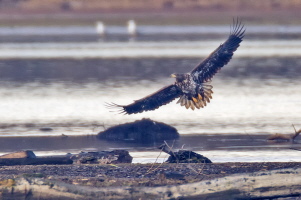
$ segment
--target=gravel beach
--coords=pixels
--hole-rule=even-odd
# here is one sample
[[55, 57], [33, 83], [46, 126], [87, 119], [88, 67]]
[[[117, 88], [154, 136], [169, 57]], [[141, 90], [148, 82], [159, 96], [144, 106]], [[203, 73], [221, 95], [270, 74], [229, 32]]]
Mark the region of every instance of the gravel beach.
[[136, 164], [98, 165], [94, 164], [74, 165], [42, 165], [4, 166], [0, 167], [0, 180], [13, 179], [21, 176], [34, 177], [38, 177], [46, 179], [59, 180], [67, 183], [102, 187], [113, 186], [155, 186], [181, 184], [189, 183], [204, 180], [208, 180], [234, 174], [259, 172], [263, 172], [271, 170], [291, 168], [301, 168], [301, 162], [277, 162], [255, 163], [232, 163], [192, 164]]

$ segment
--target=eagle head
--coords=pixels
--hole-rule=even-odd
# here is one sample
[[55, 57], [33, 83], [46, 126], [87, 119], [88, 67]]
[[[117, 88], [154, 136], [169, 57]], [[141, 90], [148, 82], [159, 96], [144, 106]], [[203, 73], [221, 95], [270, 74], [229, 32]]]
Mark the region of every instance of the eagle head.
[[185, 80], [186, 78], [185, 74], [171, 74], [171, 77], [176, 78], [177, 83], [178, 82], [181, 82]]

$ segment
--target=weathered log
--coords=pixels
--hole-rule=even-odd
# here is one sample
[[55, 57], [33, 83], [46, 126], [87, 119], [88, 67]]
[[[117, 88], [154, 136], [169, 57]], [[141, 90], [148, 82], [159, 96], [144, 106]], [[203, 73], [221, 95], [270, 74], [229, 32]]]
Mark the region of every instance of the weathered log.
[[35, 158], [1, 158], [0, 161], [0, 166], [6, 165], [4, 166], [21, 165], [42, 165], [46, 164], [50, 165], [67, 164], [71, 164], [74, 162], [70, 159], [65, 157], [39, 157]]
[[14, 184], [7, 184], [9, 181], [0, 186], [0, 191], [5, 198], [25, 199], [256, 199], [260, 198], [269, 199], [284, 197], [295, 197], [301, 195], [301, 168], [296, 169], [288, 168], [290, 169], [275, 170], [271, 171], [243, 174], [237, 174], [215, 179], [180, 185], [171, 186], [151, 187], [106, 187], [102, 188], [98, 187], [88, 187], [69, 184], [63, 182], [37, 178], [16, 178]]
[[0, 159], [5, 158], [36, 158], [36, 155], [32, 152], [34, 151], [25, 150], [27, 151], [21, 151], [7, 154], [0, 156]]

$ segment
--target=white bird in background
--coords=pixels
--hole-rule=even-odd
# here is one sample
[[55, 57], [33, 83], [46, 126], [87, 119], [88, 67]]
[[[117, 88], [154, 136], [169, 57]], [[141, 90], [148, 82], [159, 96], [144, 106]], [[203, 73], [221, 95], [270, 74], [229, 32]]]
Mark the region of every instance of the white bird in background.
[[129, 20], [128, 22], [128, 26], [127, 27], [128, 33], [131, 37], [135, 37], [137, 34], [137, 28], [136, 24], [134, 20]]
[[104, 37], [106, 33], [105, 28], [105, 26], [103, 22], [99, 21], [97, 21], [96, 24], [96, 30], [97, 34], [98, 34], [102, 37]]

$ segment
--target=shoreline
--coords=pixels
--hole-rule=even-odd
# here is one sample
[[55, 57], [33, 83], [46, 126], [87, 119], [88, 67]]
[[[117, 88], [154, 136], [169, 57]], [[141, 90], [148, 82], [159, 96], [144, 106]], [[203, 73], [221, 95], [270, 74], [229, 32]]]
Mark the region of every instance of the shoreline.
[[65, 165], [13, 166], [4, 166], [0, 167], [0, 191], [4, 198], [24, 199], [25, 196], [29, 199], [52, 199], [80, 199], [84, 198], [93, 199], [156, 199], [161, 198], [166, 199], [183, 197], [186, 199], [194, 199], [202, 197], [219, 199], [227, 197], [227, 199], [244, 199], [252, 197], [267, 197], [271, 199], [282, 197], [292, 197], [301, 195], [300, 188], [300, 177], [301, 163], [290, 162], [284, 163], [265, 162], [263, 163], [228, 163], [194, 164], [190, 163], [180, 164], [138, 164], [94, 165], [90, 164], [76, 165]]
[[[42, 177], [46, 179], [65, 181], [70, 183], [70, 180], [84, 179], [87, 178], [96, 181], [100, 181], [97, 185], [101, 187], [116, 186], [124, 186], [124, 181], [128, 183], [128, 186], [146, 186], [148, 181], [153, 181], [152, 186], [158, 186], [196, 182], [202, 180], [210, 180], [216, 178], [220, 178], [229, 175], [245, 173], [263, 172], [273, 170], [293, 168], [296, 169], [301, 168], [301, 162], [229, 162], [225, 163], [180, 163], [176, 164], [168, 163], [138, 164], [140, 163], [120, 164], [82, 164], [60, 165], [27, 165], [5, 166], [0, 166], [0, 180], [9, 179], [13, 179], [25, 175], [33, 177]], [[160, 182], [163, 173], [171, 182], [164, 183]], [[110, 183], [104, 183], [104, 179]], [[111, 183], [110, 180], [116, 180]]]
[[6, 11], [2, 11], [0, 15], [0, 26], [48, 26], [59, 25], [63, 26], [70, 25], [94, 25], [96, 21], [100, 20], [109, 25], [123, 25], [130, 19], [136, 20], [138, 25], [212, 25], [231, 24], [232, 19], [235, 17], [239, 17], [248, 25], [262, 25], [275, 24], [298, 25], [300, 24], [301, 13], [299, 10], [279, 9], [268, 10], [264, 12], [260, 10], [216, 10], [212, 9], [206, 10], [191, 10], [186, 10], [159, 11], [155, 10], [138, 10], [134, 11], [130, 10], [122, 11], [104, 11], [100, 10], [86, 11], [70, 11], [66, 12], [62, 11], [49, 11], [45, 10], [31, 11], [14, 10]]

